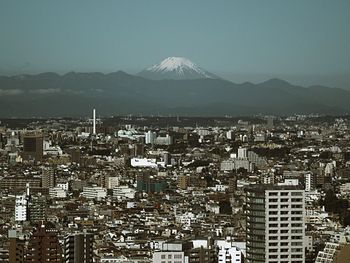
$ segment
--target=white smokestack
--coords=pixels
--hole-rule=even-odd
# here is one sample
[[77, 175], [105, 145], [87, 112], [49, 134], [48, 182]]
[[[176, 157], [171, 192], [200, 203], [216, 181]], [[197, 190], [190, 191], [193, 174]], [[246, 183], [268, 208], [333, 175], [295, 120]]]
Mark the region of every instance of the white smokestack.
[[26, 196], [29, 197], [30, 195], [30, 188], [29, 183], [26, 183]]
[[96, 111], [97, 110], [93, 109], [93, 133], [95, 136], [96, 132]]

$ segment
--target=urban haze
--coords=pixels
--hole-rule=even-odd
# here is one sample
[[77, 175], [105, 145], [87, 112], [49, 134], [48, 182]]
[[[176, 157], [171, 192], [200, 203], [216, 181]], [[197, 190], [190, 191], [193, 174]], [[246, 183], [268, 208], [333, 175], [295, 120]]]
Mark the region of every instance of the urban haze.
[[350, 1], [273, 1], [204, 0], [94, 1], [90, 0], [34, 1], [2, 0], [0, 7], [0, 262], [21, 263], [38, 262], [76, 263], [350, 263], [350, 41]]

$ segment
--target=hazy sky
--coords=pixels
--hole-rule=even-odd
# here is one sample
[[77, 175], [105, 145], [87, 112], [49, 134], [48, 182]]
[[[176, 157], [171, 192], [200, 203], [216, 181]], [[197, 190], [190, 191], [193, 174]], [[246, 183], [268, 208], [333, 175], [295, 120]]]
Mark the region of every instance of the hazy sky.
[[208, 70], [238, 82], [247, 81], [259, 81], [269, 77], [282, 77], [298, 84], [323, 84], [344, 87], [350, 86], [350, 1], [310, 0], [281, 1], [277, 0], [236, 1], [232, 0], [193, 0], [155, 1], [151, 0], [69, 1], [35, 1], [1, 0], [0, 5], [0, 74], [32, 73], [51, 71], [62, 73], [70, 71], [95, 71], [110, 72], [120, 70], [134, 73], [169, 56], [184, 56]]

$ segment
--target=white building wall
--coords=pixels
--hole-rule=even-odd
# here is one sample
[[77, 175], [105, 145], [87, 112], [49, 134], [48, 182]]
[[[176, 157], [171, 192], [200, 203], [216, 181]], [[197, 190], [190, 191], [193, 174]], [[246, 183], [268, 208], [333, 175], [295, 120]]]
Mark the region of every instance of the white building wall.
[[152, 262], [155, 263], [187, 263], [189, 258], [185, 257], [184, 252], [176, 251], [157, 251], [153, 253], [153, 258]]
[[119, 177], [108, 177], [107, 182], [106, 188], [108, 189], [112, 189], [118, 186], [119, 186]]
[[66, 191], [68, 191], [69, 187], [69, 183], [67, 182], [63, 183], [57, 183], [56, 186]]
[[238, 158], [247, 158], [247, 148], [238, 148]]
[[221, 162], [220, 166], [220, 170], [223, 171], [231, 171], [235, 169], [235, 165], [234, 161], [229, 159], [230, 160], [225, 160]]
[[15, 205], [15, 221], [19, 222], [22, 221], [26, 221], [27, 217], [27, 200], [25, 195], [19, 195], [21, 196], [16, 196]]
[[303, 190], [267, 190], [265, 193], [266, 212], [265, 217], [266, 232], [265, 247], [265, 259], [268, 263], [287, 261], [285, 262], [299, 261], [304, 262], [305, 256], [305, 232], [304, 223], [305, 199]]
[[218, 262], [221, 263], [242, 263], [243, 261], [242, 253], [241, 252], [238, 248], [231, 245], [230, 242], [225, 241], [223, 242], [218, 242], [218, 244], [217, 244], [219, 249], [218, 254]]
[[151, 131], [148, 131], [145, 135], [145, 143], [148, 144], [153, 144], [155, 140], [156, 136], [156, 133]]
[[106, 197], [107, 195], [107, 190], [105, 188], [94, 186], [96, 187], [84, 187], [83, 189], [82, 196], [89, 199], [95, 199], [99, 200]]
[[49, 194], [51, 198], [65, 198], [67, 197], [67, 193], [63, 188], [59, 187], [53, 187], [55, 188], [50, 188], [49, 190]]
[[143, 167], [156, 168], [158, 166], [157, 163], [156, 159], [138, 158], [132, 158], [131, 161], [131, 166], [134, 167]]

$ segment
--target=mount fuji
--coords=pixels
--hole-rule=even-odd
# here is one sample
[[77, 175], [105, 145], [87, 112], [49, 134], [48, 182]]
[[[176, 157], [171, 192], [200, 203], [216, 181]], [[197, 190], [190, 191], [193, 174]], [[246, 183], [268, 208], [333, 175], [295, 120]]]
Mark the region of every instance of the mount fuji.
[[137, 75], [145, 78], [154, 80], [169, 79], [179, 80], [190, 79], [219, 79], [219, 77], [211, 73], [204, 70], [188, 59], [183, 57], [168, 57], [159, 63], [152, 66], [144, 70], [137, 74]]

